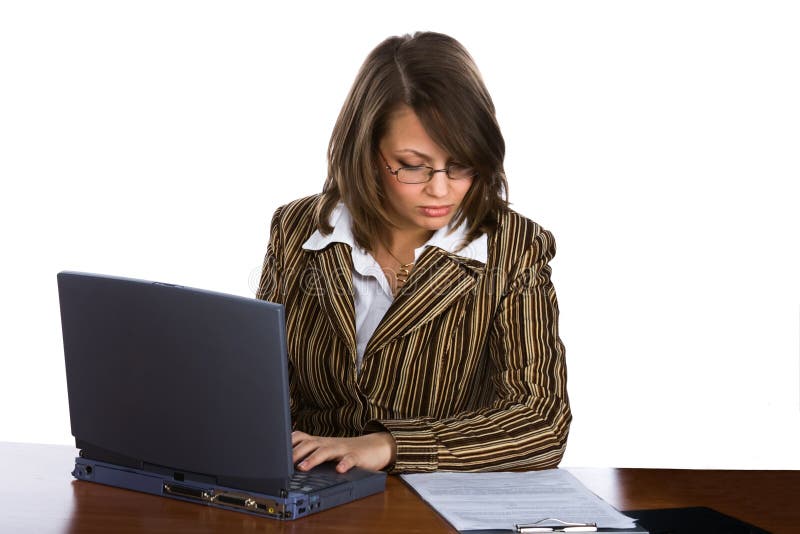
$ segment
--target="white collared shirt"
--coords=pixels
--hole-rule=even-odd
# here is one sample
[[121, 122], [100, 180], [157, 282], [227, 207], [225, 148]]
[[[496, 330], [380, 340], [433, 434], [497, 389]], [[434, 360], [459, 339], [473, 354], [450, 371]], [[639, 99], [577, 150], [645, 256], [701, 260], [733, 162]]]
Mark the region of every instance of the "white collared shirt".
[[[332, 242], [341, 242], [350, 246], [353, 264], [353, 281], [357, 354], [357, 367], [359, 371], [365, 350], [369, 340], [394, 299], [391, 288], [381, 267], [371, 254], [357, 245], [351, 229], [352, 219], [345, 205], [341, 202], [332, 210], [329, 220], [334, 230], [325, 237], [317, 229], [301, 247], [307, 250], [322, 250]], [[458, 250], [466, 235], [467, 227], [466, 221], [449, 233], [452, 226], [448, 225], [436, 231], [427, 242], [414, 251], [415, 263], [426, 247], [434, 246], [463, 257], [486, 263], [488, 246], [487, 235], [483, 234]]]

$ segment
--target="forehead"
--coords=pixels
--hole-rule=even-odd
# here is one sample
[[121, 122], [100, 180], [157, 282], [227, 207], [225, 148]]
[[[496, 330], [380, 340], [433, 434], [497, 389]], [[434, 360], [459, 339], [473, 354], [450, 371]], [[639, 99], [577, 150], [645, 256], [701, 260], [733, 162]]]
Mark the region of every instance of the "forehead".
[[419, 154], [433, 157], [446, 155], [444, 150], [433, 141], [426, 131], [416, 113], [408, 106], [402, 106], [391, 113], [388, 120], [386, 133], [380, 142], [381, 148], [399, 152], [403, 151], [410, 154], [415, 152]]

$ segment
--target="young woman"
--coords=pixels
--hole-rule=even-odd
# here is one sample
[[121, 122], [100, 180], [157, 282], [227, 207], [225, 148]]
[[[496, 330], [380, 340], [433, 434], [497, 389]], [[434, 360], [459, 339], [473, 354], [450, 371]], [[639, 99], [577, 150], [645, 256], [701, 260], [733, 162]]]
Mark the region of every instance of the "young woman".
[[558, 334], [558, 308], [548, 263], [556, 251], [551, 233], [508, 208], [503, 163], [505, 149], [492, 102], [472, 58], [457, 41], [443, 34], [427, 32], [386, 39], [370, 53], [358, 74], [337, 121], [329, 144], [328, 175], [322, 193], [280, 206], [272, 218], [270, 238], [257, 297], [286, 305], [294, 460], [305, 471], [324, 461], [336, 461], [340, 473], [354, 466], [398, 472], [445, 470], [514, 470], [556, 467], [564, 453], [571, 416], [567, 395], [564, 348]]

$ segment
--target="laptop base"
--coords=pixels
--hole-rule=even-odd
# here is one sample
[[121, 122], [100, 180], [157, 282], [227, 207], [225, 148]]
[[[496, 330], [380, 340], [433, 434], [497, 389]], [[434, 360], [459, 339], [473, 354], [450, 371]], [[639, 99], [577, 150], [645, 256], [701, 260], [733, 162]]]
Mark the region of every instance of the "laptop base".
[[307, 493], [290, 491], [286, 492], [284, 497], [225, 487], [216, 484], [200, 483], [189, 480], [176, 481], [162, 475], [141, 470], [79, 457], [75, 459], [75, 468], [72, 474], [78, 480], [88, 481], [230, 510], [281, 520], [292, 520], [383, 491], [385, 487], [385, 473], [372, 473], [356, 482], [347, 481], [322, 489]]

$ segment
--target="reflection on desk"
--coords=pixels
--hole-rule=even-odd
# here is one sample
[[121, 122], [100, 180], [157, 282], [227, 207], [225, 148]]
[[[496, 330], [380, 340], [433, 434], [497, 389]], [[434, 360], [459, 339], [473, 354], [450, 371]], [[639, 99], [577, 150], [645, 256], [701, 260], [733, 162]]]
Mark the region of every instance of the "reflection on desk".
[[[383, 534], [456, 532], [396, 477], [388, 477], [386, 492], [291, 522], [282, 522], [141, 493], [74, 480], [70, 474], [77, 451], [71, 446], [0, 443], [0, 467], [6, 477], [0, 488], [0, 532], [27, 533], [69, 533], [98, 532], [141, 533], [292, 532], [339, 533], [379, 531]], [[706, 506], [756, 525], [777, 534], [800, 532], [800, 471], [728, 471], [590, 468], [569, 468], [587, 487], [620, 510], [631, 509]]]

